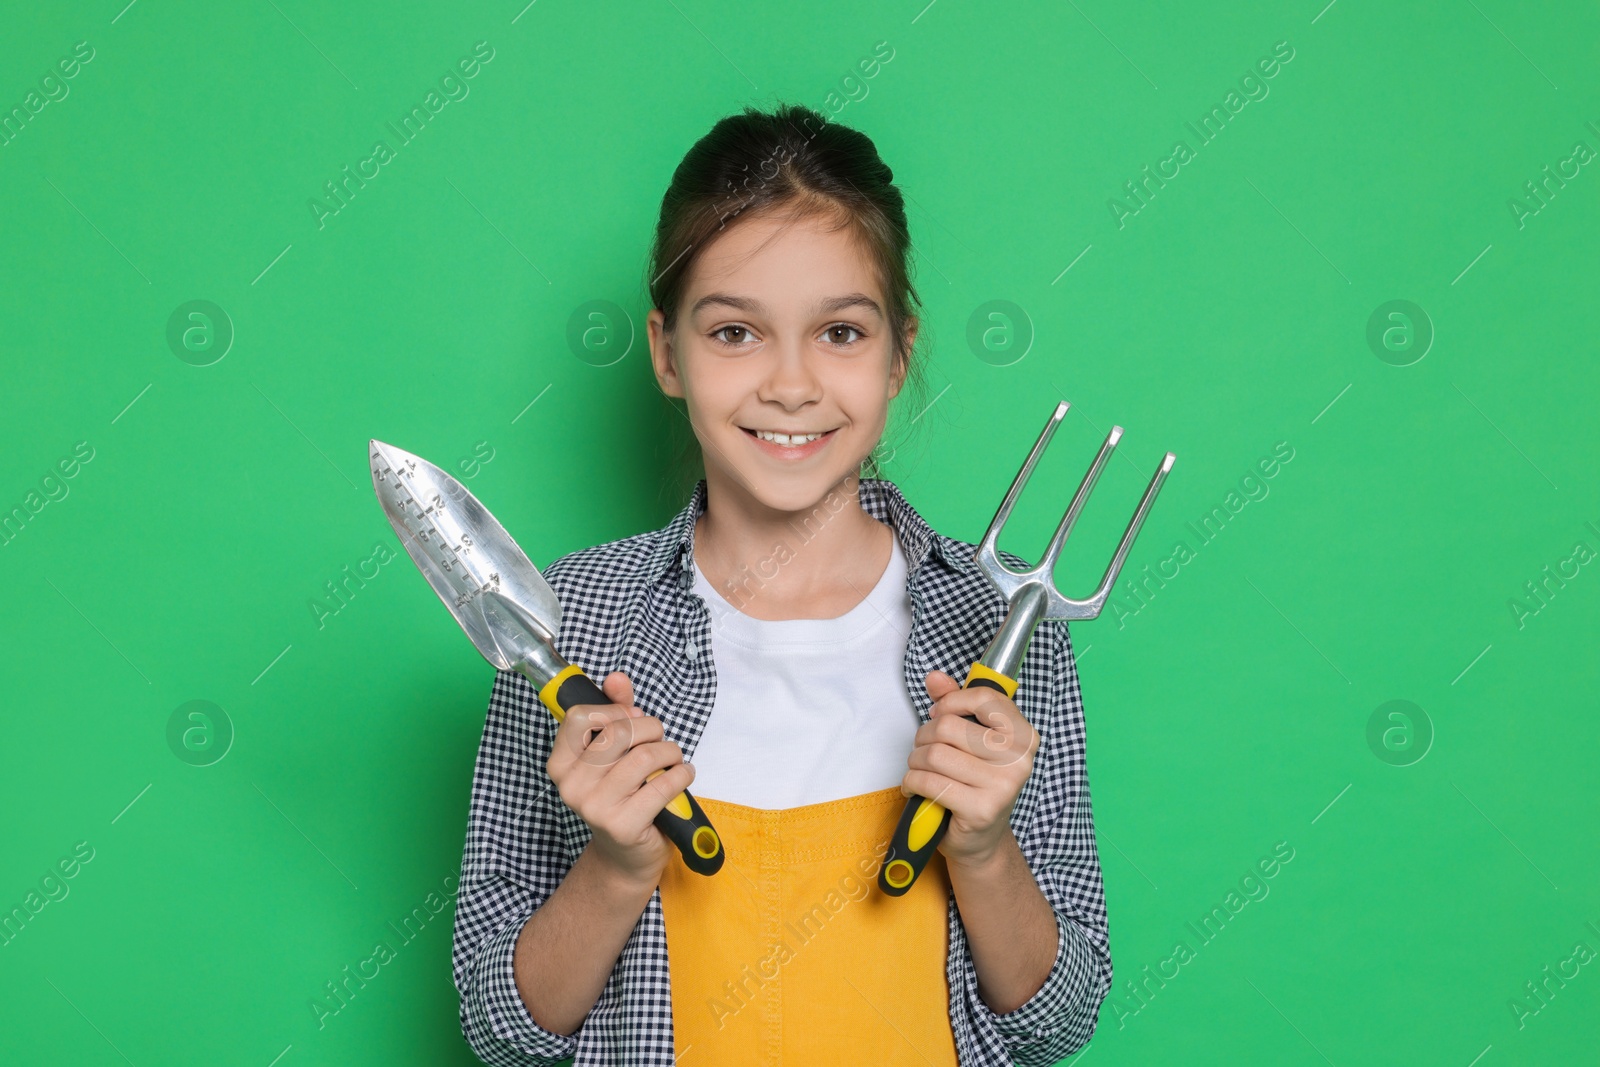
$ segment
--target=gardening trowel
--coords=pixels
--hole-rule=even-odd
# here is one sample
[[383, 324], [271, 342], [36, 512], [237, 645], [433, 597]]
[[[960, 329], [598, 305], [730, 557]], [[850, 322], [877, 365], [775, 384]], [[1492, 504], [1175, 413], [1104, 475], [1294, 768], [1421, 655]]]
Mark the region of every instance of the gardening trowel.
[[[373, 486], [384, 511], [410, 557], [483, 656], [499, 669], [514, 669], [532, 681], [542, 702], [559, 722], [572, 706], [613, 704], [589, 677], [558, 654], [553, 644], [560, 628], [561, 606], [551, 587], [501, 525], [460, 482], [429, 462], [396, 447], [372, 439], [370, 453]], [[686, 790], [665, 805], [653, 822], [680, 851], [689, 869], [709, 876], [721, 867], [726, 857], [722, 842], [701, 807]]]

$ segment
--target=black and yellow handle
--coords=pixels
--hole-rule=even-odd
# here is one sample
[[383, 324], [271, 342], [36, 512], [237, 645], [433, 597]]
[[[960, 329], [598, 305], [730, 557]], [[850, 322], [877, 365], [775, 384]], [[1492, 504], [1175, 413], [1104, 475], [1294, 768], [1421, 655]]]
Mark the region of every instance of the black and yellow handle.
[[[887, 895], [900, 896], [907, 892], [928, 863], [949, 825], [951, 814], [947, 808], [927, 798], [913, 796], [908, 799], [879, 872], [879, 886]], [[973, 663], [962, 688], [989, 687], [1011, 699], [1019, 686], [1017, 681], [981, 663]]]
[[[695, 799], [685, 790], [669, 801], [654, 819], [654, 825], [677, 847], [689, 869], [703, 875], [713, 874], [723, 866], [726, 854], [720, 837]], [[606, 705], [615, 703], [575, 664], [569, 664], [539, 690], [540, 699], [559, 722], [571, 707], [582, 705]], [[659, 768], [648, 776], [647, 781], [665, 772]]]

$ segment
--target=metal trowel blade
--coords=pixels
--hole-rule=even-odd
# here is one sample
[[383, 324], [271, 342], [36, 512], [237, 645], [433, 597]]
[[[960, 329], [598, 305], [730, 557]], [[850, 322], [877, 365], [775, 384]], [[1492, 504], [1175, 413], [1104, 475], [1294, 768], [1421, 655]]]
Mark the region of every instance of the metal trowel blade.
[[[499, 669], [512, 669], [521, 649], [526, 649], [529, 626], [543, 630], [530, 635], [552, 646], [562, 621], [559, 599], [534, 565], [496, 519], [460, 482], [430, 462], [389, 444], [371, 440], [370, 455], [373, 486], [383, 510], [410, 557], [480, 653]], [[495, 601], [500, 597], [521, 609], [511, 614]]]

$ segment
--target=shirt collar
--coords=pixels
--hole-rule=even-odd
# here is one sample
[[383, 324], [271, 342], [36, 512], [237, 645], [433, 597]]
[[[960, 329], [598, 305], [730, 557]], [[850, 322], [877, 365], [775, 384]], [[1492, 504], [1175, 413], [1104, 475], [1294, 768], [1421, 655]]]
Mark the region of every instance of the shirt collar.
[[[859, 484], [859, 502], [864, 512], [894, 528], [906, 555], [908, 568], [913, 576], [930, 551], [935, 551], [952, 567], [960, 572], [974, 566], [970, 551], [963, 552], [961, 545], [935, 531], [908, 502], [897, 485], [886, 479], [860, 479]], [[707, 499], [707, 480], [699, 479], [689, 501], [659, 534], [647, 566], [647, 578], [651, 584], [659, 582], [674, 565], [684, 574], [692, 570], [694, 533], [697, 518], [705, 511]]]

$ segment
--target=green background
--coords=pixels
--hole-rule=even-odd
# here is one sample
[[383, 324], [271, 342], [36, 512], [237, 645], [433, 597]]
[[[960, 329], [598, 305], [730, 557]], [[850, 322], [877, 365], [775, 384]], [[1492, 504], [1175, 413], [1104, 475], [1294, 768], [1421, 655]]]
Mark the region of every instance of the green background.
[[[1179, 459], [1125, 569], [1129, 580], [1190, 549], [1141, 600], [1120, 586], [1117, 611], [1075, 626], [1117, 981], [1087, 1055], [1097, 1064], [1539, 1064], [1592, 1062], [1600, 1027], [1600, 965], [1528, 994], [1582, 943], [1600, 952], [1596, 692], [1600, 498], [1594, 478], [1600, 165], [1585, 164], [1534, 213], [1524, 185], [1600, 139], [1593, 5], [1254, 3], [1132, 10], [1105, 3], [576, 4], [208, 4], [114, 1], [8, 17], [0, 43], [0, 108], [9, 114], [81, 40], [94, 55], [0, 150], [0, 337], [6, 400], [0, 448], [0, 514], [24, 509], [0, 550], [5, 629], [0, 910], [20, 906], [80, 841], [94, 857], [0, 950], [1, 1060], [22, 1064], [468, 1064], [449, 967], [452, 909], [444, 906], [354, 999], [320, 1023], [312, 1001], [409, 913], [456, 884], [474, 759], [493, 675], [401, 554], [331, 613], [326, 586], [397, 541], [371, 494], [365, 442], [385, 439], [457, 472], [541, 565], [565, 552], [659, 526], [677, 509], [681, 417], [658, 396], [642, 353], [644, 252], [671, 169], [717, 118], [748, 103], [805, 102], [872, 136], [908, 197], [924, 313], [926, 394], [895, 409], [886, 469], [938, 530], [976, 541], [1057, 397], [1074, 404], [1001, 546], [1033, 558], [1111, 424], [1127, 429], [1058, 571], [1068, 594], [1086, 595], [1163, 451]], [[409, 145], [387, 130], [482, 40], [494, 55]], [[1189, 931], [1280, 841], [1295, 855], [1208, 945]], [[1189, 129], [1283, 40], [1294, 57], [1204, 146]], [[212, 349], [169, 344], [169, 320], [195, 299], [217, 304], [236, 336], [221, 360]], [[396, 156], [321, 227], [308, 203], [382, 137]], [[1110, 201], [1183, 139], [1195, 156], [1120, 227]], [[1370, 346], [1368, 320], [1390, 300], [1413, 301], [1432, 328], [1427, 352], [1401, 334]], [[616, 305], [593, 348], [568, 343], [573, 316], [594, 300]], [[1139, 999], [1129, 987], [1182, 940], [1195, 956]], [[169, 722], [190, 700], [214, 703], [211, 729], [169, 742]], [[1393, 699], [1416, 708], [1373, 744], [1368, 723]], [[867, 79], [856, 66], [883, 40], [894, 54]], [[81, 441], [93, 459], [49, 480]], [[1279, 444], [1293, 459], [1251, 478]]]

